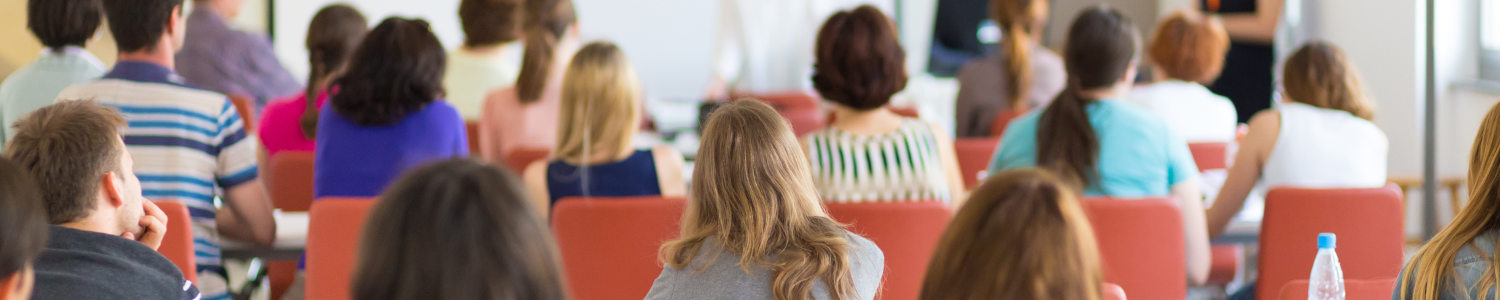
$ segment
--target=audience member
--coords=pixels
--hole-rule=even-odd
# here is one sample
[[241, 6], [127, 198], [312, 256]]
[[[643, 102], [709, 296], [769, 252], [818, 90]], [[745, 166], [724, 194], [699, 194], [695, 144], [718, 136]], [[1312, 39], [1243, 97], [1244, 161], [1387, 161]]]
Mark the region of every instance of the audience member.
[[322, 109], [317, 131], [315, 169], [315, 196], [374, 197], [404, 171], [431, 161], [468, 156], [468, 144], [463, 120], [453, 106], [440, 98], [443, 92], [441, 85], [445, 64], [445, 52], [425, 20], [392, 17], [384, 20], [368, 34], [353, 53], [346, 72], [329, 84], [339, 89], [330, 98], [331, 110]]
[[510, 171], [468, 160], [450, 160], [414, 169], [391, 186], [372, 210], [365, 226], [351, 287], [353, 299], [381, 300], [412, 299], [567, 299], [558, 250], [545, 218], [535, 214], [522, 183]]
[[174, 263], [154, 250], [161, 245], [169, 221], [163, 211], [142, 195], [143, 185], [134, 173], [134, 161], [121, 136], [126, 124], [125, 118], [113, 109], [90, 101], [67, 101], [36, 110], [15, 124], [16, 137], [4, 155], [29, 171], [36, 181], [50, 226], [48, 247], [35, 262], [37, 282], [34, 299], [197, 299], [200, 295]]
[[291, 74], [281, 65], [267, 36], [238, 30], [230, 28], [229, 22], [239, 16], [243, 0], [193, 0], [193, 11], [187, 18], [186, 43], [176, 55], [176, 62], [182, 75], [190, 84], [227, 95], [249, 97], [254, 101], [257, 113], [271, 98], [296, 94], [301, 87]]
[[952, 142], [937, 125], [897, 115], [885, 108], [892, 96], [906, 86], [905, 53], [897, 39], [894, 24], [875, 7], [866, 5], [849, 11], [841, 11], [830, 17], [820, 30], [815, 54], [817, 62], [812, 80], [821, 96], [835, 104], [834, 113], [836, 121], [827, 128], [809, 134], [803, 141], [812, 165], [812, 174], [822, 200], [836, 202], [862, 202], [928, 200], [957, 202], [963, 190]]
[[1127, 100], [1142, 106], [1163, 118], [1171, 129], [1188, 142], [1234, 142], [1237, 135], [1237, 115], [1234, 105], [1228, 98], [1215, 94], [1202, 84], [1214, 81], [1222, 68], [1224, 56], [1229, 46], [1229, 39], [1221, 23], [1193, 11], [1177, 11], [1162, 21], [1149, 45], [1148, 54], [1156, 67], [1157, 83], [1133, 89]]
[[41, 201], [41, 195], [28, 173], [7, 159], [0, 157], [0, 300], [30, 300], [35, 283], [35, 261], [44, 251], [48, 242], [48, 229]]
[[995, 119], [1001, 112], [1012, 111], [1021, 112], [1044, 106], [1064, 88], [1066, 76], [1061, 58], [1038, 42], [1048, 18], [1050, 7], [1049, 1], [1035, 0], [991, 0], [989, 4], [990, 16], [1004, 33], [1001, 45], [994, 55], [965, 63], [958, 73], [959, 89], [955, 110], [956, 136], [961, 137], [987, 137], [1001, 134], [990, 132]]
[[302, 93], [274, 100], [267, 104], [260, 116], [258, 132], [265, 154], [261, 161], [266, 162], [268, 158], [284, 151], [314, 151], [319, 110], [325, 105], [329, 92], [328, 83], [340, 73], [349, 57], [368, 31], [366, 18], [356, 9], [346, 4], [336, 4], [324, 7], [314, 15], [308, 29], [306, 44], [310, 59], [309, 64], [311, 68], [306, 91]]
[[29, 0], [27, 4], [27, 26], [42, 43], [47, 48], [36, 61], [13, 72], [0, 85], [0, 150], [14, 134], [8, 127], [17, 120], [34, 110], [53, 103], [57, 94], [68, 86], [95, 80], [105, 73], [105, 65], [83, 48], [94, 39], [96, 30], [100, 27], [103, 17], [100, 0]]
[[665, 267], [645, 299], [873, 299], [881, 282], [884, 265], [884, 254], [874, 243], [848, 231], [827, 215], [819, 201], [806, 157], [800, 150], [789, 124], [768, 105], [755, 100], [743, 100], [726, 104], [715, 111], [706, 125], [692, 183], [692, 197], [683, 216], [680, 238], [663, 244], [661, 254]]
[[1035, 169], [1023, 169], [995, 175], [975, 190], [968, 203], [959, 211], [941, 238], [929, 265], [921, 294], [921, 299], [1052, 299], [1101, 300], [1103, 280], [1099, 255], [1091, 226], [1071, 188], [1049, 172]]
[[631, 144], [641, 124], [642, 96], [636, 73], [623, 51], [611, 42], [595, 42], [584, 46], [573, 58], [564, 77], [558, 121], [559, 135], [552, 160], [534, 162], [524, 171], [524, 178], [541, 216], [549, 216], [550, 206], [565, 197], [608, 197], [653, 196], [680, 197], [684, 195], [683, 156], [665, 145], [637, 151]]
[[61, 92], [59, 99], [91, 99], [119, 109], [131, 125], [123, 134], [129, 155], [141, 162], [134, 167], [142, 176], [143, 193], [155, 201], [180, 202], [189, 208], [196, 248], [197, 284], [208, 300], [227, 296], [226, 270], [222, 267], [219, 246], [220, 236], [267, 245], [273, 242], [276, 230], [271, 204], [257, 175], [255, 138], [247, 134], [242, 121], [229, 99], [221, 94], [189, 87], [174, 70], [173, 53], [182, 46], [186, 22], [182, 16], [183, 0], [103, 0], [108, 24], [120, 51], [118, 63], [102, 80], [70, 87]]
[[480, 148], [484, 159], [491, 162], [504, 162], [511, 151], [524, 148], [550, 148], [557, 143], [560, 99], [562, 95], [563, 78], [569, 62], [580, 45], [576, 14], [571, 0], [526, 0], [525, 28], [527, 39], [521, 72], [514, 86], [492, 92], [485, 99], [483, 116], [480, 120]]
[[1179, 201], [1185, 229], [1187, 278], [1190, 283], [1201, 284], [1207, 279], [1210, 261], [1208, 240], [1202, 210], [1203, 199], [1198, 185], [1196, 165], [1186, 143], [1171, 130], [1165, 121], [1146, 110], [1120, 99], [1129, 93], [1139, 60], [1140, 38], [1129, 19], [1116, 9], [1101, 5], [1084, 9], [1069, 29], [1066, 41], [1068, 46], [1063, 54], [1070, 84], [1045, 110], [1026, 114], [1012, 123], [1002, 139], [989, 168], [991, 174], [1008, 170], [1037, 167], [1056, 173], [1073, 188], [1087, 196], [1103, 196], [1119, 198], [1170, 197]]
[[514, 84], [521, 68], [514, 47], [520, 36], [521, 0], [461, 0], [458, 14], [465, 37], [463, 45], [458, 49], [448, 53], [447, 69], [443, 84], [447, 92], [446, 98], [465, 118], [471, 120], [478, 119], [487, 93]]

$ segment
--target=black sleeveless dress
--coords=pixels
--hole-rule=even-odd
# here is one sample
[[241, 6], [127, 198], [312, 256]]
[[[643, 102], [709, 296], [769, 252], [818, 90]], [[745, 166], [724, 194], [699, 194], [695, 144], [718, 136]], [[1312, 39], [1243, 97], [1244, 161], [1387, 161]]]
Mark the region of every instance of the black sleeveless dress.
[[[1233, 102], [1238, 114], [1238, 122], [1246, 123], [1258, 112], [1270, 108], [1273, 100], [1275, 55], [1273, 45], [1232, 41], [1224, 63], [1223, 71], [1219, 78], [1209, 87], [1212, 92], [1227, 97]], [[1213, 11], [1207, 0], [1201, 0], [1200, 5], [1209, 13], [1254, 13], [1257, 9], [1257, 0], [1219, 0], [1218, 11]]]

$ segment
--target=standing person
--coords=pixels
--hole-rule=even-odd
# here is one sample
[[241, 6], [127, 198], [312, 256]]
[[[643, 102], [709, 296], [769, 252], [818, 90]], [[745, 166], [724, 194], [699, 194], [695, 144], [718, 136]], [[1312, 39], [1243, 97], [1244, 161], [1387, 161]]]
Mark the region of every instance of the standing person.
[[0, 83], [0, 150], [13, 135], [9, 126], [35, 109], [52, 104], [60, 91], [69, 86], [94, 80], [104, 75], [106, 69], [103, 63], [83, 48], [95, 38], [95, 31], [100, 27], [103, 17], [100, 0], [29, 0], [27, 6], [27, 26], [46, 48], [36, 61], [15, 71]]
[[1234, 143], [1238, 133], [1237, 113], [1231, 100], [1212, 92], [1201, 84], [1214, 81], [1223, 66], [1224, 54], [1230, 44], [1221, 23], [1194, 11], [1178, 11], [1170, 15], [1160, 23], [1149, 45], [1148, 54], [1157, 69], [1155, 83], [1133, 89], [1127, 100], [1142, 106], [1163, 118], [1172, 130], [1189, 143], [1213, 142], [1218, 143]]
[[392, 17], [384, 20], [364, 38], [349, 61], [347, 71], [329, 84], [338, 88], [329, 101], [332, 108], [321, 110], [317, 131], [314, 188], [315, 196], [374, 197], [403, 172], [427, 162], [469, 156], [464, 122], [455, 108], [441, 99], [446, 54], [427, 21]]
[[306, 44], [310, 59], [311, 70], [306, 90], [302, 93], [274, 100], [267, 105], [260, 116], [258, 131], [263, 150], [260, 161], [264, 163], [281, 151], [314, 151], [317, 123], [320, 109], [324, 106], [329, 94], [329, 82], [343, 70], [345, 63], [368, 31], [366, 18], [356, 9], [343, 3], [324, 7], [314, 15], [308, 29]]
[[1225, 63], [1222, 75], [1217, 78], [1209, 88], [1216, 94], [1224, 95], [1235, 103], [1239, 123], [1249, 123], [1252, 117], [1261, 111], [1272, 108], [1274, 85], [1274, 68], [1276, 54], [1273, 46], [1276, 36], [1276, 30], [1281, 18], [1284, 0], [1193, 0], [1194, 5], [1208, 13], [1219, 15], [1231, 40], [1231, 45], [1225, 57]]
[[191, 84], [213, 91], [233, 96], [243, 96], [252, 98], [257, 112], [273, 98], [297, 93], [302, 87], [278, 60], [267, 36], [229, 28], [229, 21], [238, 17], [244, 0], [193, 0], [193, 9], [187, 20], [186, 43], [175, 58], [182, 76]]
[[1500, 220], [1494, 217], [1500, 210], [1500, 103], [1491, 108], [1480, 126], [1472, 147], [1468, 177], [1469, 201], [1447, 226], [1437, 233], [1402, 269], [1391, 299], [1402, 300], [1490, 299], [1497, 295], [1497, 282], [1491, 278], [1496, 274], [1500, 274], [1500, 263], [1496, 262], [1497, 245], [1500, 245]]
[[895, 11], [895, 0], [720, 0], [712, 79], [706, 95], [707, 99], [728, 99], [731, 94], [752, 93], [800, 92], [812, 89], [808, 79], [812, 72], [814, 60], [813, 52], [818, 40], [808, 28], [815, 28], [835, 12], [863, 4], [872, 4], [887, 12]]
[[274, 242], [276, 229], [272, 206], [258, 177], [255, 138], [246, 132], [243, 122], [228, 98], [221, 94], [188, 86], [174, 70], [173, 53], [181, 47], [187, 22], [182, 16], [183, 0], [107, 0], [103, 5], [107, 20], [120, 52], [116, 66], [100, 80], [67, 88], [57, 97], [61, 99], [92, 99], [119, 109], [131, 125], [124, 133], [124, 141], [131, 156], [140, 162], [134, 168], [140, 176], [144, 195], [154, 201], [178, 202], [187, 206], [192, 217], [198, 284], [206, 299], [222, 299], [228, 296], [227, 274], [221, 263], [219, 240], [221, 236], [268, 246]]
[[515, 59], [513, 46], [520, 36], [521, 0], [461, 0], [458, 11], [461, 27], [465, 34], [464, 44], [458, 49], [448, 53], [448, 60], [443, 84], [447, 92], [446, 99], [468, 120], [480, 119], [482, 108], [487, 93], [515, 84], [521, 66]]
[[829, 18], [818, 34], [817, 66], [813, 81], [822, 97], [835, 104], [834, 114], [836, 121], [827, 128], [808, 134], [803, 141], [812, 165], [812, 175], [823, 200], [834, 202], [929, 201], [943, 201], [956, 207], [963, 191], [952, 140], [936, 125], [894, 114], [885, 107], [892, 97], [906, 86], [905, 53], [898, 41], [893, 24], [875, 7], [866, 5], [847, 11], [841, 11]]
[[581, 45], [577, 15], [571, 0], [526, 0], [525, 4], [523, 28], [527, 33], [520, 75], [513, 86], [488, 93], [484, 101], [483, 116], [479, 121], [481, 157], [490, 162], [505, 162], [508, 154], [515, 149], [528, 148], [550, 148], [556, 144], [558, 135], [558, 122], [564, 75], [569, 63]]
[[67, 101], [39, 109], [16, 123], [17, 134], [11, 148], [4, 155], [25, 168], [35, 180], [50, 223], [50, 241], [35, 265], [37, 281], [34, 299], [196, 299], [201, 296], [193, 284], [185, 279], [179, 267], [156, 251], [163, 241], [169, 220], [163, 211], [142, 195], [143, 185], [134, 172], [134, 161], [120, 135], [126, 126], [126, 119], [113, 109], [90, 101]]
[[884, 268], [884, 253], [872, 242], [848, 231], [829, 217], [820, 204], [806, 159], [800, 152], [789, 124], [768, 105], [755, 100], [743, 100], [729, 103], [715, 111], [706, 125], [692, 183], [693, 194], [682, 217], [682, 230], [679, 238], [661, 246], [661, 262], [666, 265], [645, 299], [873, 299], [878, 290]]
[[955, 111], [956, 136], [961, 138], [976, 137], [987, 137], [1000, 134], [991, 131], [994, 120], [1000, 113], [1008, 111], [1020, 112], [1044, 106], [1063, 89], [1066, 78], [1062, 59], [1039, 43], [1051, 7], [1045, 0], [990, 0], [988, 13], [1004, 32], [1002, 41], [996, 54], [966, 63], [957, 75], [960, 85]]
[[1190, 284], [1201, 284], [1207, 280], [1211, 260], [1198, 180], [1198, 170], [1186, 143], [1171, 130], [1164, 120], [1148, 111], [1121, 99], [1129, 93], [1139, 60], [1140, 38], [1129, 19], [1116, 9], [1100, 5], [1084, 9], [1069, 28], [1064, 58], [1069, 76], [1069, 86], [1044, 110], [1027, 114], [1014, 121], [1003, 137], [989, 168], [991, 175], [1013, 169], [1040, 168], [1057, 174], [1074, 189], [1086, 196], [1105, 196], [1117, 198], [1169, 197], [1178, 201], [1183, 217], [1186, 269], [1185, 277]]
[[30, 300], [35, 283], [35, 261], [45, 249], [49, 239], [45, 213], [40, 193], [27, 172], [7, 159], [0, 156], [0, 300]]

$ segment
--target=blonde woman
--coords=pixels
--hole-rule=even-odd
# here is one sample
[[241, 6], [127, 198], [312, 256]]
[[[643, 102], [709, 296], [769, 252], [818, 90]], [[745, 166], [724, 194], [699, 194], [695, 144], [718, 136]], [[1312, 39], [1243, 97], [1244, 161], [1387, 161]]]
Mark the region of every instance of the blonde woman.
[[1030, 299], [1097, 300], [1102, 298], [1103, 282], [1099, 255], [1090, 224], [1070, 187], [1049, 172], [1036, 169], [1024, 169], [997, 174], [976, 189], [942, 236], [928, 269], [920, 299]]
[[1500, 218], [1494, 217], [1500, 210], [1500, 105], [1495, 105], [1488, 113], [1481, 125], [1472, 148], [1468, 178], [1470, 195], [1468, 205], [1456, 215], [1453, 221], [1425, 245], [1403, 270], [1392, 300], [1491, 299], [1496, 297], [1496, 276], [1500, 274], [1500, 263], [1496, 262], [1496, 249], [1500, 242]]
[[632, 141], [641, 123], [642, 98], [636, 73], [621, 49], [611, 42], [594, 42], [585, 46], [574, 56], [565, 73], [558, 120], [558, 137], [553, 159], [532, 163], [524, 173], [525, 181], [542, 215], [549, 215], [549, 208], [560, 199], [569, 197], [683, 196], [685, 191], [683, 179], [683, 156], [669, 147], [640, 150], [633, 148]]
[[757, 101], [745, 100], [730, 103], [718, 109], [706, 124], [692, 184], [693, 196], [683, 217], [680, 238], [663, 244], [661, 254], [665, 268], [645, 299], [874, 299], [884, 268], [883, 253], [871, 241], [847, 231], [827, 216], [819, 202], [808, 165], [788, 124], [770, 106]]

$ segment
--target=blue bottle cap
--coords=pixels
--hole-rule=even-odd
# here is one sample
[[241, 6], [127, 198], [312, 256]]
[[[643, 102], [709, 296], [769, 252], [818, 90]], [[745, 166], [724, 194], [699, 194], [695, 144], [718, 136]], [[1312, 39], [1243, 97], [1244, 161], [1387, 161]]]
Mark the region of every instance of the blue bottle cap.
[[1335, 233], [1320, 233], [1318, 236], [1318, 249], [1332, 249], [1336, 248], [1336, 243], [1337, 239]]

